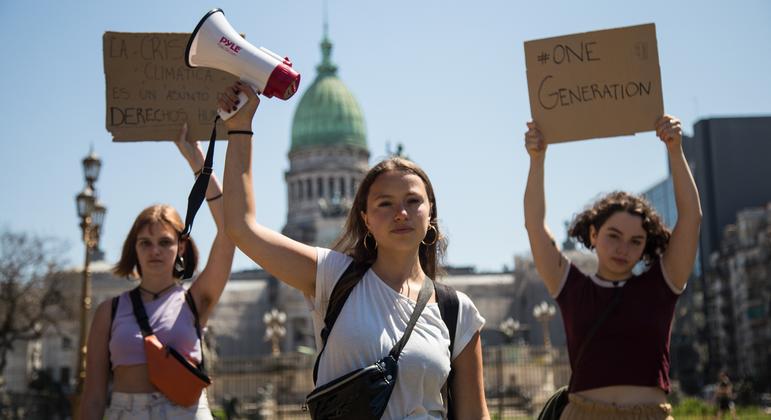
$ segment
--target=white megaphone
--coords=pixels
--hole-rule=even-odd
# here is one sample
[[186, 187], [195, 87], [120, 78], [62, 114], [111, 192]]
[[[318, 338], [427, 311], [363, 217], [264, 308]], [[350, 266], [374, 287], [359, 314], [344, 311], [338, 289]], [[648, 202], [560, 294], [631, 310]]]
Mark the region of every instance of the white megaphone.
[[[256, 92], [267, 97], [277, 97], [285, 100], [289, 98], [297, 91], [300, 80], [300, 74], [294, 70], [288, 57], [283, 58], [265, 48], [256, 48], [239, 35], [224, 17], [224, 12], [220, 9], [213, 9], [202, 18], [191, 35], [186, 48], [185, 56], [187, 65], [192, 68], [199, 67], [206, 67], [225, 71], [236, 76], [253, 87]], [[249, 100], [244, 93], [240, 93], [237, 109], [228, 111], [218, 110], [220, 117], [226, 121]]]

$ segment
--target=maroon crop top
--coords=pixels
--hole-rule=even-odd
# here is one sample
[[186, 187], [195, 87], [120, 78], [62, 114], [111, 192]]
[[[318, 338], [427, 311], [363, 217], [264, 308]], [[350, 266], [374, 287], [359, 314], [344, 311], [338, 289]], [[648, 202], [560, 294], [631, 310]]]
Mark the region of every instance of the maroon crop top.
[[[658, 387], [669, 393], [670, 335], [675, 306], [680, 293], [664, 275], [660, 260], [655, 260], [646, 272], [617, 283], [600, 280], [594, 275], [585, 275], [571, 263], [556, 296], [562, 315], [567, 338], [569, 355], [574, 378], [571, 391], [579, 391], [615, 385], [628, 385]], [[607, 318], [591, 339], [579, 367], [574, 365], [583, 339], [614, 296], [614, 292], [621, 292], [620, 303]]]

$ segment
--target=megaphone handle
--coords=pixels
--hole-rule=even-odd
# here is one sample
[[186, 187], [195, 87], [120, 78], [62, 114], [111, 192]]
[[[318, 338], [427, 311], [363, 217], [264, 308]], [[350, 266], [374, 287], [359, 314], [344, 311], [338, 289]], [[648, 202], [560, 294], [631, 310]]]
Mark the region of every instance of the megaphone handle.
[[248, 101], [248, 96], [243, 92], [239, 92], [238, 96], [239, 102], [235, 110], [226, 111], [219, 108], [217, 111], [220, 117], [223, 121], [229, 119], [243, 107]]

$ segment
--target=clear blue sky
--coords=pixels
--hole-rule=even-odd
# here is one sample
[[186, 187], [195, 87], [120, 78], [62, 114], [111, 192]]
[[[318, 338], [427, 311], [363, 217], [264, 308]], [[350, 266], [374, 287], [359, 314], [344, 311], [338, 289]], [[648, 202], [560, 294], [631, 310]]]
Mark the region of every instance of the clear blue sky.
[[[665, 110], [682, 118], [687, 134], [697, 120], [712, 116], [771, 115], [771, 53], [771, 3], [765, 0], [731, 2], [715, 1], [578, 2], [574, 1], [407, 1], [373, 2], [330, 0], [328, 7], [333, 56], [341, 78], [357, 98], [365, 115], [372, 162], [385, 156], [386, 143], [404, 142], [407, 154], [427, 170], [437, 191], [440, 221], [450, 239], [448, 263], [495, 270], [512, 263], [513, 255], [529, 252], [521, 207], [528, 162], [521, 140], [529, 113], [523, 49], [523, 41], [573, 33], [652, 22], [656, 23]], [[221, 7], [234, 27], [254, 43], [292, 58], [303, 79], [299, 94], [287, 102], [264, 100], [255, 120], [254, 151], [258, 221], [279, 231], [286, 219], [286, 192], [283, 175], [288, 166], [291, 119], [300, 97], [313, 79], [320, 55], [323, 9], [321, 1], [244, 2], [160, 1], [7, 1], [0, 2], [0, 75], [3, 172], [0, 227], [64, 238], [71, 245], [66, 257], [73, 266], [81, 264], [83, 251], [73, 197], [84, 187], [80, 161], [93, 146], [104, 162], [97, 188], [108, 210], [101, 243], [108, 261], [115, 262], [130, 224], [141, 209], [158, 201], [170, 203], [183, 213], [193, 176], [171, 143], [113, 143], [105, 127], [105, 86], [102, 59], [102, 36], [105, 31], [146, 32], [190, 32], [208, 9]], [[577, 142], [550, 147], [547, 165], [548, 221], [560, 241], [565, 237], [562, 224], [601, 192], [619, 189], [642, 191], [667, 175], [665, 150], [651, 131], [632, 137]], [[192, 233], [206, 251], [214, 235], [214, 224], [204, 207]], [[234, 269], [254, 267], [248, 257], [237, 255]], [[225, 144], [220, 142], [215, 170], [221, 175]]]

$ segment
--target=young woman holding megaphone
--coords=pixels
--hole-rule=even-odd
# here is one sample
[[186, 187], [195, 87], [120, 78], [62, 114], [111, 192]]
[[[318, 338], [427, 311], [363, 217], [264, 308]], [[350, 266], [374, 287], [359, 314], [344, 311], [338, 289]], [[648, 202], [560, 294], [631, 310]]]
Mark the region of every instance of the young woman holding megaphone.
[[[119, 276], [139, 278], [138, 288], [100, 304], [96, 310], [88, 340], [87, 366], [84, 390], [80, 404], [80, 419], [212, 419], [205, 390], [209, 382], [204, 370], [202, 331], [222, 293], [230, 273], [235, 246], [224, 232], [224, 210], [221, 188], [212, 173], [206, 191], [207, 201], [218, 230], [205, 267], [186, 291], [180, 281], [196, 271], [198, 252], [192, 239], [183, 234], [185, 225], [176, 210], [167, 205], [153, 205], [143, 210], [136, 219], [124, 243], [121, 258], [112, 271]], [[176, 144], [197, 176], [204, 165], [204, 156], [199, 146], [187, 140], [187, 128], [183, 127]], [[112, 375], [112, 393], [109, 397], [110, 404], [107, 408], [110, 375]]]
[[[674, 229], [670, 232], [651, 206], [643, 197], [620, 191], [607, 194], [577, 216], [567, 234], [597, 254], [598, 266], [596, 274], [588, 275], [578, 270], [556, 246], [554, 239], [545, 222], [544, 168], [547, 145], [535, 122], [529, 122], [524, 144], [530, 157], [530, 167], [524, 199], [525, 219], [535, 266], [551, 296], [555, 298], [562, 313], [572, 371], [571, 382], [564, 394], [561, 417], [554, 398], [539, 418], [582, 419], [606, 418], [619, 419], [671, 419], [671, 407], [665, 398], [669, 390], [669, 340], [675, 305], [691, 273], [697, 250], [701, 212], [698, 192], [683, 153], [680, 121], [666, 114], [655, 123], [656, 134], [667, 147], [678, 215]], [[647, 270], [638, 275], [632, 271], [639, 262], [643, 262]]]
[[[311, 418], [366, 419], [440, 419], [449, 413], [460, 419], [489, 418], [485, 401], [479, 333], [484, 321], [468, 296], [434, 282], [446, 243], [437, 222], [437, 208], [432, 186], [426, 174], [414, 162], [399, 158], [389, 158], [375, 165], [360, 182], [344, 230], [333, 249], [311, 247], [257, 224], [252, 179], [252, 120], [260, 100], [248, 86], [238, 83], [220, 96], [219, 105], [224, 111], [237, 108], [239, 92], [248, 95], [248, 103], [224, 124], [229, 131], [225, 170], [225, 224], [227, 232], [242, 251], [275, 277], [305, 294], [312, 309], [318, 344], [322, 350], [314, 370], [317, 388], [306, 400]], [[445, 320], [450, 312], [457, 317], [453, 323]]]

